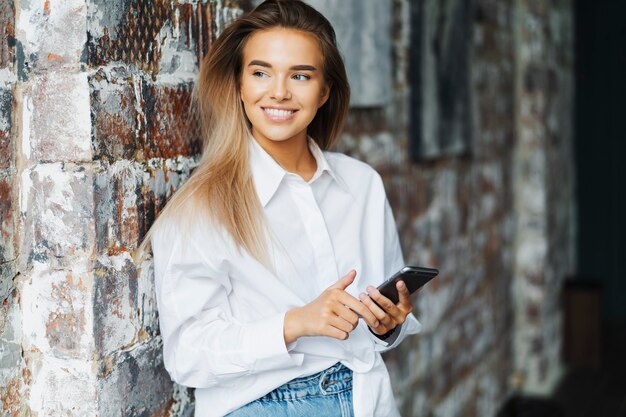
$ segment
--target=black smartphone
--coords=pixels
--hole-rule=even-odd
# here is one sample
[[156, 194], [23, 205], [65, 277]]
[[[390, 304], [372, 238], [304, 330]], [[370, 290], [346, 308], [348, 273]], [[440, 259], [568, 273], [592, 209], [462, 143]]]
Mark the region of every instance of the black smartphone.
[[413, 266], [405, 266], [399, 271], [380, 285], [378, 286], [378, 290], [386, 297], [390, 299], [395, 304], [399, 302], [399, 295], [395, 284], [400, 280], [404, 281], [408, 289], [411, 294], [416, 291], [432, 279], [437, 276], [439, 272], [437, 269]]

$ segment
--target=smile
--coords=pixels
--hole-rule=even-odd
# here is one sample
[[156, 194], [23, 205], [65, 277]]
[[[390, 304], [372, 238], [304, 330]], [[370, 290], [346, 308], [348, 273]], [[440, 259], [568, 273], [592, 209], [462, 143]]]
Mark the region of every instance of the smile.
[[273, 108], [263, 108], [263, 112], [264, 111], [266, 115], [270, 117], [270, 119], [279, 121], [280, 120], [286, 120], [292, 117], [296, 112], [296, 110], [277, 109]]

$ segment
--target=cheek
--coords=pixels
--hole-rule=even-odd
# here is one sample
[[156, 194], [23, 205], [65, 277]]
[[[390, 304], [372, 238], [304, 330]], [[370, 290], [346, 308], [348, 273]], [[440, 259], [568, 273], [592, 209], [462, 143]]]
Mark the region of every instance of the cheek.
[[249, 83], [244, 82], [241, 84], [240, 91], [240, 96], [241, 100], [245, 103], [250, 101], [252, 98], [252, 93], [253, 89], [251, 87]]
[[251, 101], [258, 100], [264, 94], [265, 86], [261, 83], [247, 82], [243, 82], [240, 89], [240, 95], [243, 101]]

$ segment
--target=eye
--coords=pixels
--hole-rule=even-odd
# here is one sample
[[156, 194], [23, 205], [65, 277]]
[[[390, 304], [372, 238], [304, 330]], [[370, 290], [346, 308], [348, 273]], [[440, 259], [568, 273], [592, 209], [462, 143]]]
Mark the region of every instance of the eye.
[[269, 76], [265, 73], [261, 71], [255, 71], [251, 74], [255, 77], [260, 78], [264, 78]]
[[291, 77], [296, 80], [301, 81], [309, 80], [311, 77], [305, 74], [295, 74]]

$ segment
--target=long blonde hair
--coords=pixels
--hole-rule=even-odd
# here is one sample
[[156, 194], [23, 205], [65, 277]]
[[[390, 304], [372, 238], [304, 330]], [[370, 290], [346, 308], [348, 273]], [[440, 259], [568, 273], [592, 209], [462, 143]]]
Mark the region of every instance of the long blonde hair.
[[[322, 149], [329, 149], [335, 142], [347, 116], [350, 94], [350, 90], [343, 61], [337, 47], [335, 33], [327, 19], [313, 8], [299, 0], [267, 0], [235, 21], [221, 33], [202, 62], [195, 93], [196, 102], [201, 118], [201, 129], [204, 143], [203, 154], [199, 165], [186, 183], [175, 193], [157, 219], [155, 225], [169, 217], [180, 216], [181, 208], [189, 208], [206, 216], [220, 225], [229, 233], [238, 247], [243, 248], [260, 261], [266, 260], [264, 215], [255, 188], [249, 165], [248, 147], [250, 138], [250, 125], [243, 108], [240, 97], [240, 84], [243, 62], [243, 50], [250, 35], [257, 31], [280, 27], [298, 30], [315, 35], [322, 51], [324, 80], [330, 88], [330, 97], [319, 110], [307, 129], [307, 134], [311, 136]], [[139, 258], [144, 254], [154, 229], [154, 224], [137, 251]]]

